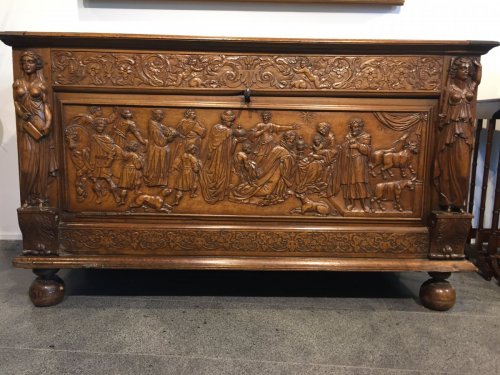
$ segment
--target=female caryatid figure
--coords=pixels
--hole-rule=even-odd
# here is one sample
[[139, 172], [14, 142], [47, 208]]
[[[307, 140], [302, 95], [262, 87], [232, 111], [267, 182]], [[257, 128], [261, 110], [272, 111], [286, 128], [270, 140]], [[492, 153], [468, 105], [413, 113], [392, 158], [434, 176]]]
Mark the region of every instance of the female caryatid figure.
[[46, 82], [43, 73], [43, 62], [40, 56], [31, 51], [27, 51], [22, 54], [20, 59], [21, 69], [21, 77], [15, 80], [13, 84], [13, 94], [16, 113], [19, 118], [20, 132], [19, 146], [20, 154], [20, 178], [21, 198], [23, 207], [37, 205], [41, 207], [48, 205], [48, 178], [50, 173], [55, 172], [55, 161], [51, 160], [50, 145], [47, 136], [50, 132], [52, 116], [48, 103]]
[[469, 180], [469, 174], [471, 155], [473, 145], [474, 100], [477, 87], [481, 79], [481, 66], [478, 60], [462, 57], [453, 61], [450, 73], [450, 81], [444, 92], [440, 127], [441, 131], [439, 136], [437, 152], [434, 168], [434, 179], [440, 195], [440, 205], [448, 211], [463, 211], [466, 205]]

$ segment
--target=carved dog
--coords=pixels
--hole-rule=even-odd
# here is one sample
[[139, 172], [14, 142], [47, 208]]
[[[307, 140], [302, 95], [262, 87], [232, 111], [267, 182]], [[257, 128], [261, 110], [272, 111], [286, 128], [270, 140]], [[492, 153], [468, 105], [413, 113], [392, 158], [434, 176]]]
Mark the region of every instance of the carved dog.
[[130, 208], [137, 208], [141, 207], [146, 208], [152, 208], [159, 212], [171, 213], [172, 207], [164, 202], [164, 200], [161, 196], [157, 196], [145, 194], [141, 194], [136, 197], [133, 202], [130, 206]]
[[317, 216], [326, 216], [330, 215], [332, 211], [330, 207], [326, 202], [320, 201], [314, 201], [308, 198], [305, 193], [297, 193], [296, 196], [302, 203], [300, 207], [296, 207], [289, 212], [292, 214], [301, 214], [312, 213]]

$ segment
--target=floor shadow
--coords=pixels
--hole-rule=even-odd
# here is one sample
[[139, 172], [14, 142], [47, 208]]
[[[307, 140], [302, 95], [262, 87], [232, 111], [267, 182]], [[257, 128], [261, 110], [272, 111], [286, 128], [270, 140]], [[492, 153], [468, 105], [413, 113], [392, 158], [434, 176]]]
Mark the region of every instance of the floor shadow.
[[247, 271], [206, 271], [152, 270], [98, 270], [86, 269], [64, 271], [63, 277], [65, 281], [68, 295], [161, 296], [211, 296], [314, 297], [359, 298], [415, 298], [415, 293], [400, 282], [398, 274], [392, 273], [344, 272], [275, 272]]

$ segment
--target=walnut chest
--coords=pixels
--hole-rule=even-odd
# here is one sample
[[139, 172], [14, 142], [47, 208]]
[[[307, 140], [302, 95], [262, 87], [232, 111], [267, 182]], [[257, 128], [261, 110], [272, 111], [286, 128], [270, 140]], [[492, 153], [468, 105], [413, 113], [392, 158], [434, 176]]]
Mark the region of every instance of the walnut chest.
[[464, 257], [464, 247], [472, 216], [467, 211], [469, 173], [475, 123], [475, 98], [481, 78], [480, 56], [498, 44], [494, 42], [370, 41], [213, 38], [124, 35], [3, 32], [0, 39], [13, 47], [14, 75], [13, 96], [17, 122], [21, 202], [18, 212], [24, 251], [13, 261], [16, 267], [31, 268], [38, 276], [30, 288], [31, 301], [40, 306], [57, 303], [63, 298], [64, 284], [55, 274], [59, 268], [239, 269], [274, 270], [429, 271], [433, 277], [421, 287], [423, 305], [436, 309], [448, 309], [454, 304], [455, 292], [446, 279], [451, 272], [475, 269]]

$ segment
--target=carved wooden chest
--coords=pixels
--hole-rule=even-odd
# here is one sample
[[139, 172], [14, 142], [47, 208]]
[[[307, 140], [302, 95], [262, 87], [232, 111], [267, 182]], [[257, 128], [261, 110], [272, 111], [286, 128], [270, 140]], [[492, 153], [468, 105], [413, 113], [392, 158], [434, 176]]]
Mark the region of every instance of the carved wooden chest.
[[64, 285], [55, 274], [59, 268], [93, 267], [97, 268], [430, 271], [432, 277], [421, 289], [422, 303], [433, 309], [450, 309], [456, 293], [446, 280], [451, 272], [474, 269], [462, 255], [471, 217], [466, 212], [470, 157], [473, 146], [475, 99], [481, 76], [479, 56], [498, 44], [494, 42], [344, 41], [318, 40], [286, 40], [5, 32], [0, 39], [13, 47], [14, 71], [13, 93], [17, 122], [21, 200], [18, 216], [23, 238], [23, 253], [14, 260], [15, 267], [32, 268], [38, 276], [29, 291], [35, 305], [51, 305], [62, 300]]

